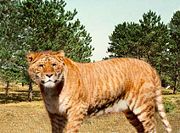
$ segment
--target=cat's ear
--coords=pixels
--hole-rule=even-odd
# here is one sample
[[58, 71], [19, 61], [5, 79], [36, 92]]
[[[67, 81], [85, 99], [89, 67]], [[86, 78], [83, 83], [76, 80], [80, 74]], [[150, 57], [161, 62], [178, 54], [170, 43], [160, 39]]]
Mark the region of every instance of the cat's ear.
[[65, 56], [65, 52], [63, 50], [59, 50], [61, 51], [58, 51], [58, 56], [64, 57]]
[[39, 53], [35, 52], [29, 52], [26, 56], [26, 58], [29, 64], [30, 63], [31, 63], [38, 57]]
[[59, 50], [61, 51], [57, 51], [55, 54], [55, 55], [58, 59], [63, 60], [65, 56], [65, 54], [63, 50]]

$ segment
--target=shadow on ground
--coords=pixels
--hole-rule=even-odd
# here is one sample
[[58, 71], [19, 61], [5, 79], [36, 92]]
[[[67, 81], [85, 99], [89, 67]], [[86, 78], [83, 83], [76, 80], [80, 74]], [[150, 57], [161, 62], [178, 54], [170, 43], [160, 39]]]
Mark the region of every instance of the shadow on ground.
[[[15, 90], [17, 91], [10, 92], [8, 96], [6, 96], [4, 92], [0, 92], [0, 104], [11, 103], [16, 103], [26, 101], [28, 101], [28, 91], [22, 90]], [[38, 90], [34, 91], [33, 92], [33, 97], [32, 101], [40, 101], [42, 99], [40, 93], [40, 91], [36, 91]]]

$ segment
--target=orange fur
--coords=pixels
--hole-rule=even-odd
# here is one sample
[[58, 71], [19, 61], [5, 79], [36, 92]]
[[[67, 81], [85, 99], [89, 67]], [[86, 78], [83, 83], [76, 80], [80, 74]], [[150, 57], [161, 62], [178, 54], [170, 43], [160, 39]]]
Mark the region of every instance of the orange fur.
[[39, 85], [51, 122], [53, 133], [60, 133], [64, 131], [69, 132], [77, 132], [85, 116], [90, 115], [95, 115], [123, 111], [130, 123], [136, 128], [138, 132], [152, 133], [156, 133], [154, 113], [155, 115], [155, 108], [157, 108], [167, 132], [171, 133], [171, 128], [165, 114], [162, 102], [161, 85], [159, 77], [154, 69], [147, 63], [140, 60], [128, 58], [119, 58], [93, 63], [79, 63], [75, 62], [70, 59], [65, 57], [63, 52], [57, 52], [47, 51], [45, 52], [31, 53], [27, 55], [29, 66], [28, 72], [32, 79]]

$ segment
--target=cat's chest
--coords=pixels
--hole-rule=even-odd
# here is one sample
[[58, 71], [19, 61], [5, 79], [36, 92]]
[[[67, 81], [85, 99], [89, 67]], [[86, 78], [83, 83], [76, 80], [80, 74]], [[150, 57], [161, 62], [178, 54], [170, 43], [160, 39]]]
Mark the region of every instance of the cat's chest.
[[59, 107], [59, 95], [55, 92], [52, 91], [54, 90], [50, 91], [46, 90], [46, 92], [44, 94], [44, 100], [47, 111], [53, 114], [56, 113], [60, 112], [58, 111]]

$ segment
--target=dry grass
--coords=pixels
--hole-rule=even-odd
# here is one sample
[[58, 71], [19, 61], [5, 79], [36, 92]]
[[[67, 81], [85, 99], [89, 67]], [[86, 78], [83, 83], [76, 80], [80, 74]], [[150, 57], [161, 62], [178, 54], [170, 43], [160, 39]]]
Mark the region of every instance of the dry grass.
[[23, 102], [23, 103], [14, 104], [0, 105], [0, 132], [3, 133], [46, 133], [50, 132], [50, 124], [47, 115], [45, 111], [42, 103], [38, 102], [27, 103]]
[[[23, 87], [15, 87], [6, 101], [9, 104], [3, 104], [4, 101], [3, 92], [0, 93], [0, 133], [50, 133], [51, 131], [50, 123], [42, 101], [41, 101], [39, 96], [39, 92], [37, 89], [36, 92], [35, 101], [31, 102], [31, 103], [26, 101], [27, 97], [27, 93], [25, 89], [27, 87], [21, 88]], [[80, 130], [80, 132], [85, 133], [133, 133], [135, 132], [134, 128], [130, 125], [122, 113], [118, 113], [120, 114], [115, 114], [107, 115], [96, 117], [88, 118], [84, 121]], [[171, 124], [173, 128], [173, 133], [180, 133], [180, 98], [180, 94], [176, 94], [178, 95], [166, 95], [164, 96], [165, 100], [173, 102], [176, 106], [177, 108], [170, 113], [167, 114]], [[159, 117], [157, 117], [157, 128], [159, 133], [164, 133], [164, 129], [159, 119]], [[21, 99], [19, 101], [25, 101], [23, 102], [18, 102], [18, 98], [19, 99]], [[13, 97], [17, 97], [15, 98], [13, 100]]]

